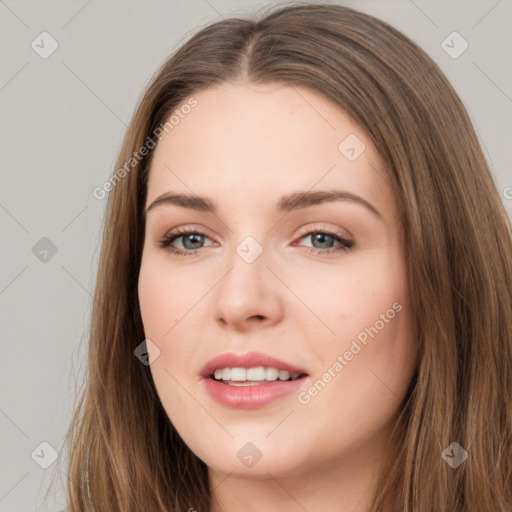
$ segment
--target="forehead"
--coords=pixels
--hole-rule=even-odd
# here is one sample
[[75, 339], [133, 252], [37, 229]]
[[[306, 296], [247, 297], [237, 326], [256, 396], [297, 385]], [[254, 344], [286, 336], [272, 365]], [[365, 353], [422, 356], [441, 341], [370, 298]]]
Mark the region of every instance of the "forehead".
[[161, 138], [156, 147], [149, 176], [147, 200], [148, 204], [159, 195], [170, 190], [205, 195], [216, 198], [239, 197], [240, 201], [260, 202], [293, 190], [345, 188], [352, 193], [366, 195], [368, 199], [391, 193], [389, 187], [376, 150], [366, 134], [342, 109], [318, 93], [306, 88], [276, 84], [225, 84], [192, 94], [198, 104], [174, 119], [179, 121]]

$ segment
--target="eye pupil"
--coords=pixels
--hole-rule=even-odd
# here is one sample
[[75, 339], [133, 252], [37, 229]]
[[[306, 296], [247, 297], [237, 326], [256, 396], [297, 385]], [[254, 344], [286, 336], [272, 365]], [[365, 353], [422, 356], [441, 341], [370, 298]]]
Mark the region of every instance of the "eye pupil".
[[[332, 240], [333, 238], [332, 236], [324, 233], [317, 233], [313, 235], [313, 239], [315, 242], [315, 240], [319, 242], [321, 244], [325, 244], [326, 242], [326, 238]], [[319, 248], [325, 248], [323, 246]]]
[[[190, 249], [194, 249], [197, 247], [193, 246], [192, 247], [188, 246], [188, 242], [194, 237], [196, 237], [196, 238], [195, 242], [200, 244], [201, 242], [202, 235], [198, 234], [190, 234], [183, 237], [183, 244], [186, 248]], [[194, 243], [193, 241], [192, 244]]]

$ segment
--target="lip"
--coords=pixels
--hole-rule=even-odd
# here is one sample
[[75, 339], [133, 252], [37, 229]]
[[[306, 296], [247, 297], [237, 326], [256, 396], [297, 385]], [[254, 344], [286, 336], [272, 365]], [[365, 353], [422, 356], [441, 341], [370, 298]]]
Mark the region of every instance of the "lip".
[[[214, 400], [223, 405], [232, 408], [251, 409], [261, 407], [279, 398], [297, 391], [309, 377], [306, 371], [281, 360], [266, 354], [257, 352], [250, 352], [245, 354], [226, 353], [218, 356], [209, 361], [203, 368], [201, 374], [207, 392]], [[215, 369], [230, 367], [248, 368], [258, 366], [275, 367], [281, 370], [286, 370], [292, 374], [304, 374], [306, 376], [292, 381], [282, 381], [278, 380], [262, 384], [243, 386], [231, 386], [210, 378]]]

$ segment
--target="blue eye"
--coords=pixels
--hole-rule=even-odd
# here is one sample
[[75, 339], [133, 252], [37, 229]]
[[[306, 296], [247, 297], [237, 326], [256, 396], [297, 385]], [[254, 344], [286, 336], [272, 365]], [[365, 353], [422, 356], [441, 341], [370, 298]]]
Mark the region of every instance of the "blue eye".
[[[337, 252], [341, 250], [348, 250], [353, 246], [353, 242], [349, 241], [345, 239], [339, 235], [332, 233], [321, 231], [313, 231], [315, 232], [310, 232], [300, 238], [304, 238], [311, 237], [312, 243], [318, 242], [321, 246], [326, 244], [330, 247], [320, 247], [316, 248], [314, 247], [317, 251], [321, 249], [329, 249], [318, 251], [322, 253], [326, 253]], [[329, 242], [337, 242], [341, 245], [337, 248], [332, 248]]]
[[[195, 245], [204, 243], [204, 239], [209, 237], [199, 231], [183, 229], [165, 236], [158, 244], [172, 254], [179, 256], [185, 256], [196, 255], [198, 251], [205, 247], [198, 247]], [[312, 237], [313, 243], [325, 244], [329, 247], [312, 247], [306, 248], [308, 251], [317, 254], [327, 254], [349, 250], [354, 244], [354, 242], [347, 240], [338, 234], [325, 231], [311, 231], [298, 238], [303, 239], [308, 237]], [[182, 238], [182, 243], [184, 250], [171, 245], [174, 241]], [[333, 248], [331, 244], [336, 242], [341, 245]]]
[[[195, 230], [188, 230], [178, 230], [175, 232], [165, 236], [160, 242], [161, 247], [174, 254], [180, 256], [195, 255], [197, 251], [203, 247], [195, 247], [194, 244], [201, 243], [201, 238], [205, 238], [206, 235]], [[171, 245], [174, 241], [181, 238], [184, 248], [189, 250], [184, 250], [176, 248]], [[188, 246], [190, 243], [192, 247]]]

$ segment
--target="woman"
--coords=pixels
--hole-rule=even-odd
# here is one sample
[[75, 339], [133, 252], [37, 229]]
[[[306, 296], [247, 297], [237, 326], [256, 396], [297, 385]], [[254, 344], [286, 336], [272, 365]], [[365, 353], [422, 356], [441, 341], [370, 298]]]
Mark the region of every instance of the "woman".
[[384, 22], [343, 6], [316, 4], [278, 8], [259, 21], [230, 19], [208, 25], [182, 46], [159, 70], [143, 97], [128, 130], [112, 180], [96, 193], [109, 193], [92, 319], [87, 384], [69, 430], [69, 511], [187, 511], [278, 510], [510, 512], [512, 503], [512, 229], [464, 106], [437, 66], [418, 46]]

